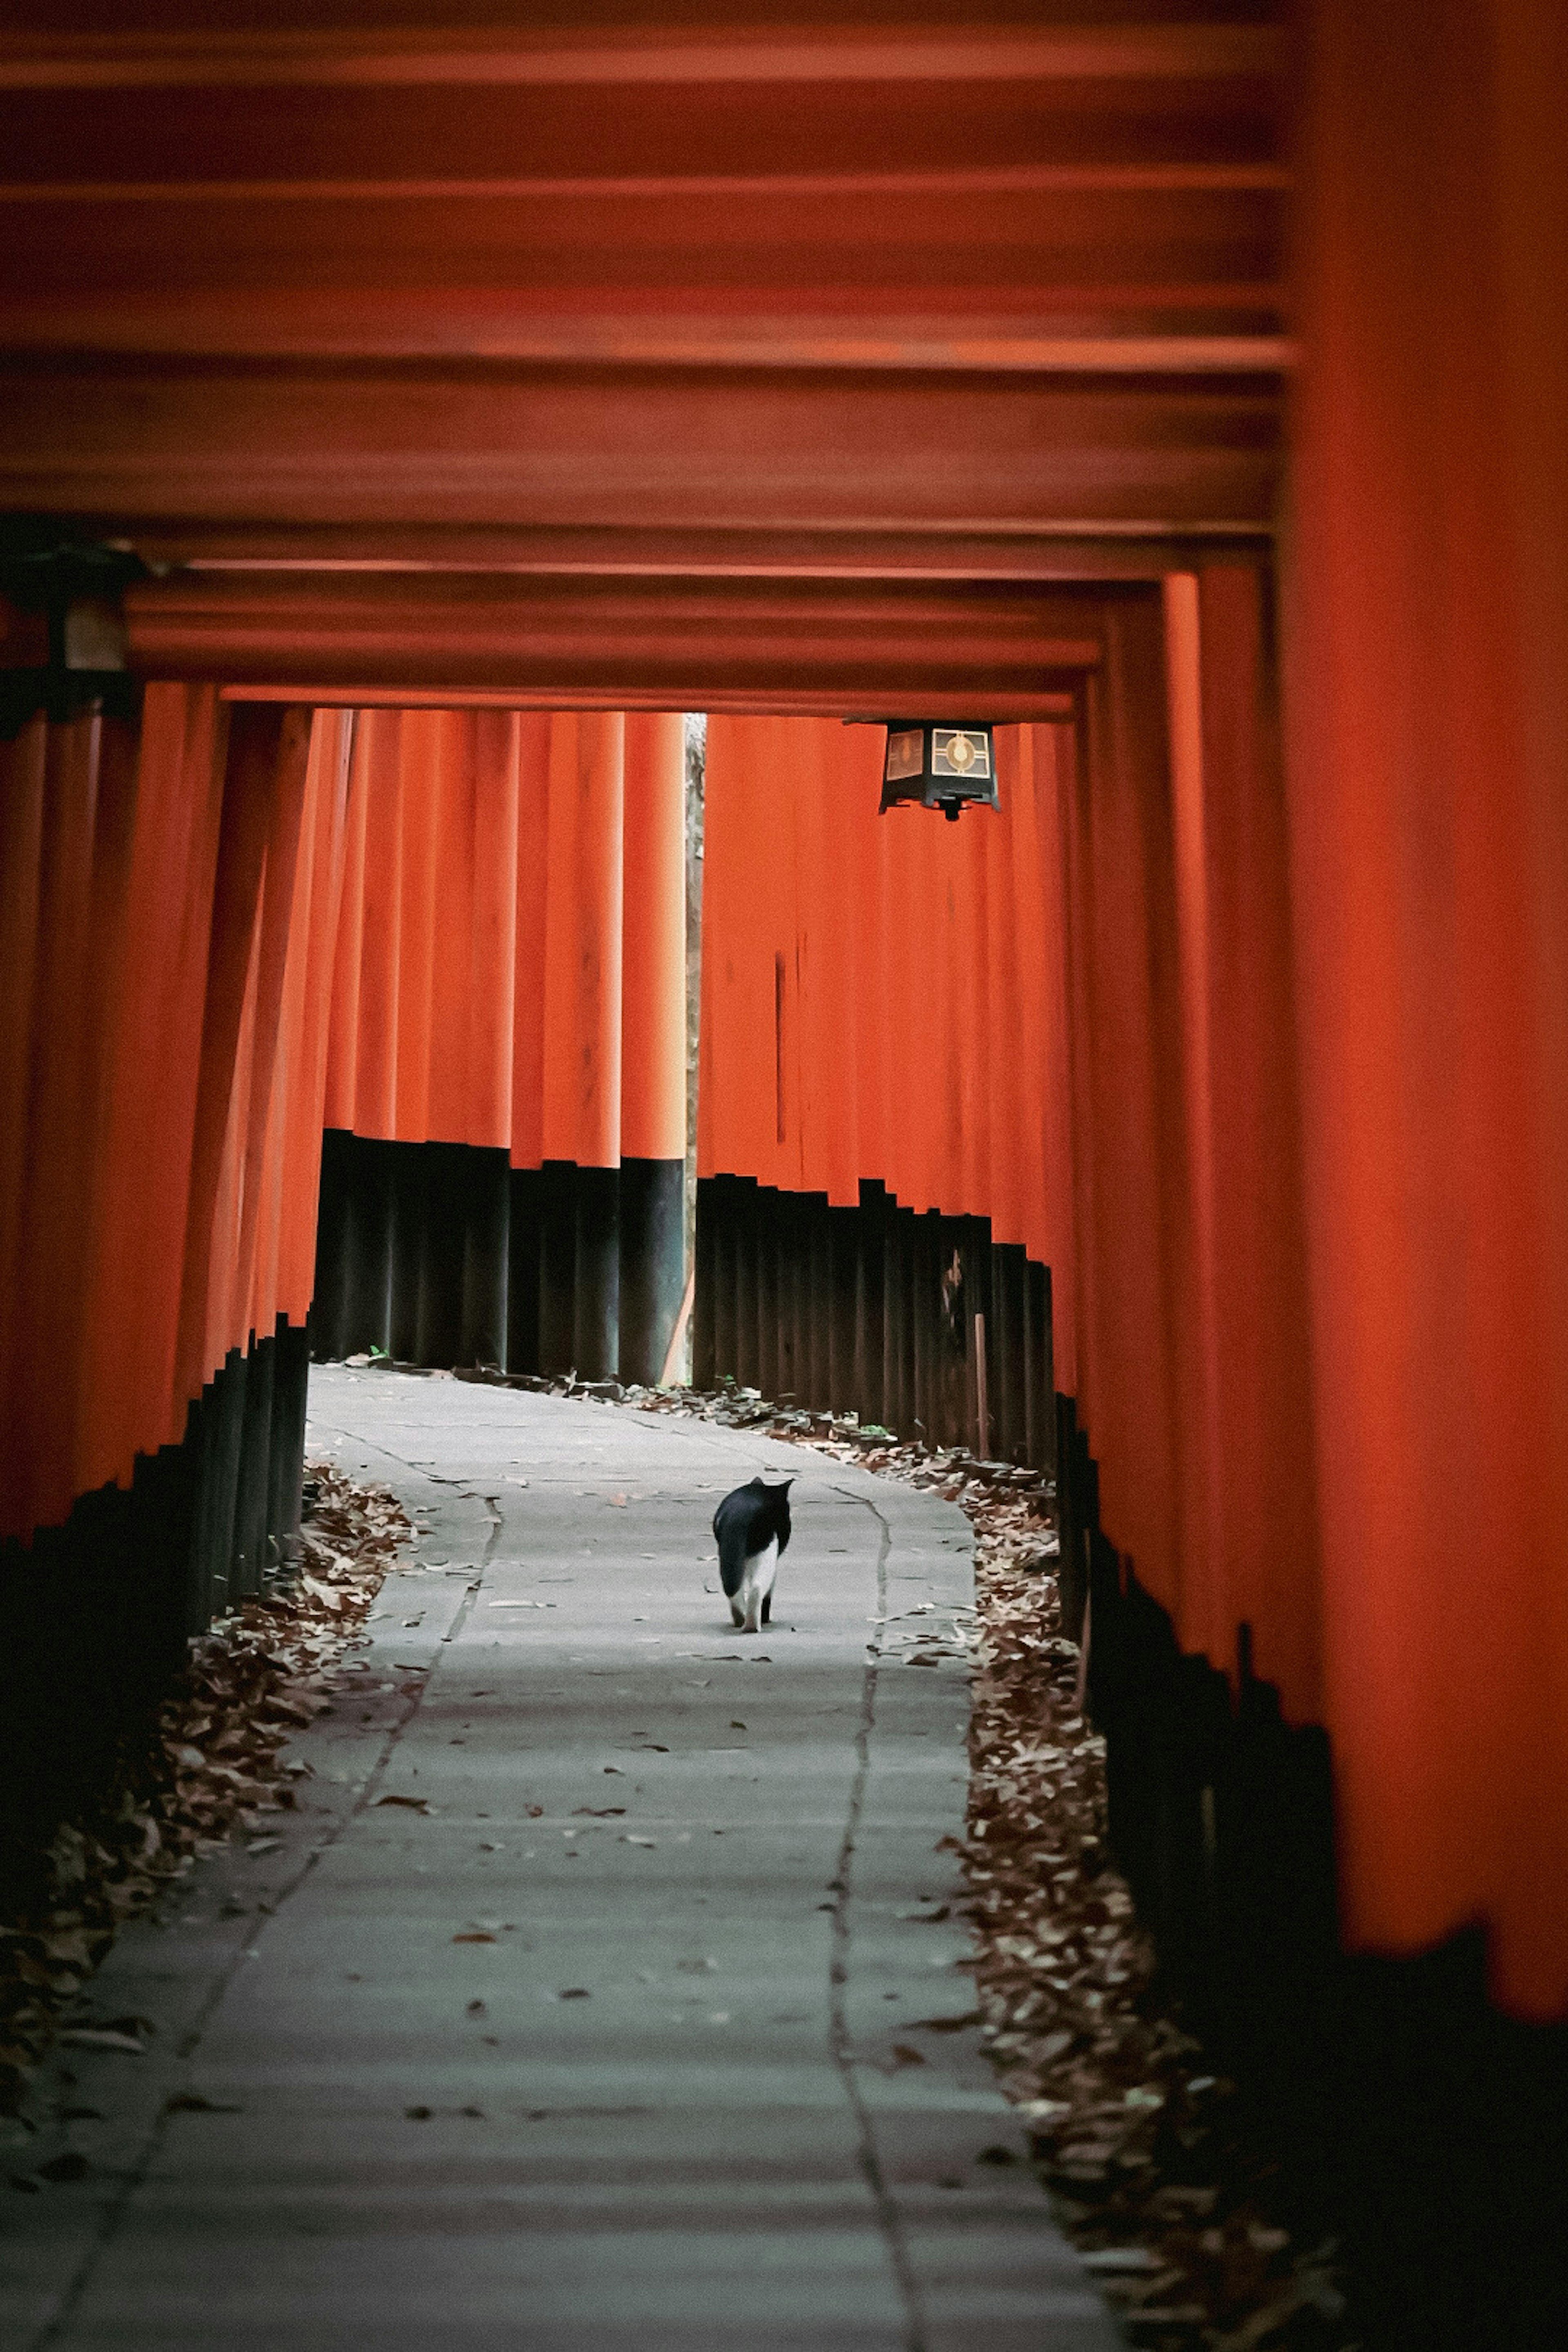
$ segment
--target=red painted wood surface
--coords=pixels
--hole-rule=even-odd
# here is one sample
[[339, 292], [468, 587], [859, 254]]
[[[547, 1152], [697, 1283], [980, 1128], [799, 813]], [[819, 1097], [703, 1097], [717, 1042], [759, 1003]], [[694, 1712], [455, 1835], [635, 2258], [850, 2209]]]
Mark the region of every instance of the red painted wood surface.
[[684, 782], [682, 719], [664, 714], [364, 710], [357, 716], [325, 1092], [324, 1122], [368, 1136], [505, 1147], [518, 1167], [552, 1160], [614, 1167], [624, 1155], [679, 1159], [685, 1153]]
[[[861, 1177], [880, 1177], [907, 1206], [993, 1216], [998, 1240], [1026, 1243], [1036, 1257], [1047, 1257], [1040, 1108], [1051, 1060], [1066, 1049], [1060, 1027], [1047, 1030], [1037, 975], [1052, 950], [1041, 888], [1006, 892], [1018, 868], [1040, 870], [1039, 772], [1053, 776], [1049, 730], [1005, 730], [999, 737], [1005, 796], [1001, 815], [974, 812], [954, 826], [912, 808], [878, 818], [882, 730], [823, 720], [714, 718], [709, 721], [699, 1173], [735, 1173], [853, 1205]], [[1035, 987], [1028, 1024], [1009, 1013], [1022, 971]]]
[[621, 1150], [627, 1158], [684, 1160], [687, 1131], [685, 728], [680, 713], [627, 718], [625, 734]]
[[343, 804], [339, 718], [281, 711], [231, 717], [211, 688], [150, 688], [140, 730], [89, 718], [55, 728], [37, 719], [0, 751], [8, 966], [0, 1029], [9, 1116], [0, 1161], [0, 1535], [62, 1522], [78, 1495], [131, 1477], [135, 1456], [182, 1439], [187, 1405], [233, 1348], [270, 1334], [280, 1313], [301, 1321], [310, 1299], [320, 1158], [321, 1014], [330, 984]]
[[[935, 0], [862, 24], [825, 5], [783, 28], [634, 1], [612, 29], [506, 32], [447, 7], [438, 34], [386, 30], [358, 0], [279, 0], [262, 27], [173, 0], [157, 28], [0, 30], [2, 506], [63, 512], [172, 560], [288, 568], [172, 579], [132, 599], [143, 668], [179, 659], [208, 683], [152, 687], [139, 747], [112, 728], [31, 729], [0, 754], [0, 1305], [5, 1526], [25, 1528], [172, 1434], [212, 1349], [300, 1293], [328, 945], [333, 1101], [369, 1133], [464, 1119], [527, 1164], [564, 1145], [603, 1154], [650, 1105], [626, 1079], [625, 880], [617, 949], [608, 715], [689, 702], [716, 715], [704, 1160], [846, 1197], [873, 1171], [911, 1201], [984, 1209], [1054, 1266], [1058, 1356], [1100, 1458], [1106, 1525], [1194, 1643], [1227, 1664], [1242, 1619], [1293, 1715], [1328, 1723], [1340, 1771], [1347, 1933], [1402, 1951], [1486, 1921], [1500, 1997], [1535, 2016], [1568, 2008], [1568, 1747], [1562, 1531], [1568, 1519], [1566, 698], [1568, 214], [1561, 169], [1562, 10], [1548, 0], [1311, 0], [1289, 345], [1281, 281], [1286, 48], [1271, 22], [1188, 22], [1174, 5], [1084, 27]], [[851, 711], [868, 687], [902, 682], [941, 712], [955, 657], [1010, 719], [1066, 719], [1016, 583], [1162, 579], [1116, 607], [1071, 730], [1034, 724], [1003, 745], [1008, 814], [949, 830], [909, 814], [858, 833], [874, 738], [816, 730], [793, 755], [754, 710]], [[264, 820], [225, 793], [226, 684], [296, 700], [490, 699], [483, 719], [362, 710], [343, 803], [341, 719], [273, 767]], [[1289, 464], [1288, 826], [1273, 736], [1273, 614], [1238, 551], [1265, 542], [1282, 500], [1282, 380], [1304, 358]], [[436, 942], [458, 932], [502, 980], [476, 1029]], [[768, 880], [760, 910], [725, 899], [725, 825]], [[843, 578], [942, 584], [927, 603], [826, 594]], [[544, 896], [576, 799], [571, 908]], [[544, 1003], [593, 1081], [563, 1085]], [[552, 750], [563, 699], [599, 709]]]
[[1415, 1949], [1476, 1918], [1490, 1926], [1495, 1990], [1510, 2006], [1537, 2016], [1568, 2010], [1568, 1582], [1562, 1572], [1568, 1517], [1568, 693], [1562, 653], [1568, 633], [1568, 206], [1556, 107], [1568, 70], [1568, 26], [1551, 0], [1447, 0], [1423, 16], [1420, 38], [1394, 0], [1318, 8], [1301, 295], [1311, 361], [1300, 408], [1290, 818], [1304, 1036], [1305, 1176], [1312, 1248], [1312, 1339], [1324, 1553], [1326, 1685], [1342, 1777], [1345, 1903], [1354, 1937], [1384, 1948]]
[[233, 25], [176, 0], [156, 24], [0, 32], [0, 337], [7, 351], [0, 504], [242, 537], [258, 525], [491, 527], [837, 529], [840, 560], [863, 532], [931, 525], [1267, 526], [1278, 488], [1283, 336], [1284, 40], [1270, 21], [1196, 21], [1161, 0], [1132, 23], [1056, 24], [1012, 5], [819, 6], [764, 27], [747, 8], [635, 9], [500, 29], [441, 12], [439, 26], [413, 33], [348, 0]]
[[1086, 674], [1079, 727], [998, 730], [1001, 814], [973, 812], [953, 827], [915, 810], [877, 815], [881, 731], [816, 721], [711, 719], [709, 737], [700, 1168], [854, 1203], [860, 1178], [880, 1179], [906, 1206], [989, 1216], [994, 1235], [1052, 1266], [1055, 1365], [1099, 1458], [1104, 1528], [1193, 1648], [1234, 1672], [1240, 1625], [1251, 1626], [1255, 1670], [1279, 1685], [1294, 1721], [1321, 1720], [1320, 1608], [1283, 801], [1262, 574], [1222, 568], [1105, 603], [1100, 659]]
[[232, 688], [284, 687], [294, 695], [374, 688], [384, 696], [420, 685], [432, 693], [602, 702], [630, 687], [678, 708], [752, 699], [760, 709], [797, 706], [812, 693], [832, 709], [864, 709], [867, 697], [900, 707], [962, 698], [1010, 716], [1040, 716], [1096, 651], [1091, 609], [1070, 588], [1035, 583], [694, 579], [587, 582], [574, 574], [504, 576], [454, 572], [202, 571], [147, 583], [130, 591], [125, 606], [132, 663], [150, 677], [211, 677]]

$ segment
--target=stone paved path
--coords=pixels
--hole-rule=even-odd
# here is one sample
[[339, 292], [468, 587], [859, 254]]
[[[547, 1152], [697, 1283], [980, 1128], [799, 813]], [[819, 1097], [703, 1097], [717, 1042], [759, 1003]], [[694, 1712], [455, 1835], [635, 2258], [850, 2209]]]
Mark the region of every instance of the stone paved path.
[[[91, 1991], [98, 2014], [140, 2012], [157, 2026], [149, 2056], [66, 2053], [45, 2095], [102, 2113], [68, 2127], [92, 2167], [85, 2180], [8, 2201], [0, 2249], [0, 2341], [35, 2352], [1109, 2352], [1121, 2339], [1027, 2172], [983, 2153], [1023, 2147], [978, 2050], [952, 1853], [964, 1809], [965, 1675], [952, 1622], [971, 1599], [968, 1528], [958, 1509], [823, 1457], [708, 1425], [434, 1379], [328, 1369], [312, 1376], [314, 1443], [386, 1483], [430, 1523], [416, 1566], [387, 1580], [370, 1626], [362, 1685], [293, 1748], [314, 1769], [276, 1848], [205, 1864], [158, 1922], [128, 1932]], [[796, 1474], [794, 1543], [781, 1568], [773, 1625], [754, 1640], [730, 1632], [708, 1526], [717, 1496], [762, 1467]]]

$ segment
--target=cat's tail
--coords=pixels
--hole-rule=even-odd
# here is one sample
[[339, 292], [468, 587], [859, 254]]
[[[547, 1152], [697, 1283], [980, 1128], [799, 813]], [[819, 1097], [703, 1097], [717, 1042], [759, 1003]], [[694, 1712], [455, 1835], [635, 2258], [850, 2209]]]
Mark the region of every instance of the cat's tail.
[[745, 1528], [731, 1522], [718, 1538], [721, 1586], [726, 1596], [732, 1599], [739, 1591], [743, 1580], [746, 1564]]

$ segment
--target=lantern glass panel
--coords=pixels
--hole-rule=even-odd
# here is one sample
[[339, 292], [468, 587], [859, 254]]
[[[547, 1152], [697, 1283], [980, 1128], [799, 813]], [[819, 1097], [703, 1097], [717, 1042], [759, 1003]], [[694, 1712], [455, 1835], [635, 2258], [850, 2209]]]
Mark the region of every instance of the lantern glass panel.
[[931, 769], [933, 778], [949, 779], [972, 783], [989, 779], [992, 772], [989, 733], [981, 728], [932, 728]]
[[920, 778], [923, 772], [923, 729], [889, 730], [885, 768], [885, 780], [889, 782]]

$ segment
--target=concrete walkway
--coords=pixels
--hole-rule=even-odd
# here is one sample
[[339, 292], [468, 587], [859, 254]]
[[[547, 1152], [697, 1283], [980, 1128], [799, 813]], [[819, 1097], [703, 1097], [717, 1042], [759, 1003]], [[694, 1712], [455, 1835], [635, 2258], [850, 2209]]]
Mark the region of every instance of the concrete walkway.
[[[29, 2165], [67, 2141], [89, 2159], [86, 2179], [5, 2201], [0, 2341], [44, 2352], [1109, 2352], [1121, 2339], [1026, 2170], [984, 2152], [1024, 2147], [980, 2054], [952, 1852], [964, 1818], [966, 1676], [952, 1620], [971, 1600], [968, 1527], [957, 1508], [815, 1454], [696, 1423], [437, 1380], [331, 1369], [312, 1375], [313, 1443], [391, 1486], [428, 1524], [417, 1564], [383, 1587], [358, 1683], [290, 1751], [314, 1767], [269, 1852], [232, 1851], [200, 1868], [159, 1921], [129, 1931], [89, 1993], [98, 2018], [137, 2013], [156, 2026], [147, 2055], [62, 2052], [45, 2099], [94, 2110], [32, 2147]], [[717, 1496], [760, 1468], [795, 1473], [794, 1539], [763, 1635], [731, 1633], [708, 1527]]]

